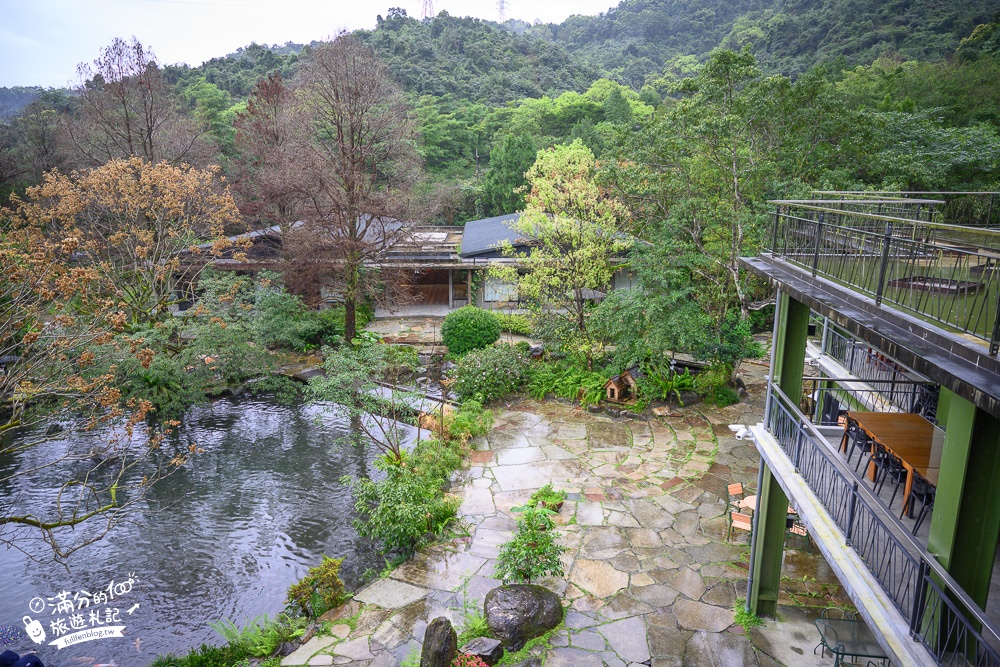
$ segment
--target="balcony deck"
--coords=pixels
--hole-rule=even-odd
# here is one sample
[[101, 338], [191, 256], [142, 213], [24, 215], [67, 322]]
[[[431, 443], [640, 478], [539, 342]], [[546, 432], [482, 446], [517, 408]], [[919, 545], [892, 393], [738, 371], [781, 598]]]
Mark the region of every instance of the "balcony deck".
[[964, 664], [961, 655], [969, 656], [970, 664], [1000, 666], [1000, 633], [992, 619], [979, 609], [926, 550], [926, 528], [914, 536], [909, 518], [898, 519], [901, 502], [897, 497], [892, 509], [887, 508], [891, 488], [878, 497], [862, 472], [856, 472], [839, 451], [836, 430], [814, 426], [773, 384], [769, 389], [769, 405], [764, 422], [751, 428], [759, 452], [782, 486], [825, 557], [844, 584], [868, 625], [877, 633], [884, 648], [904, 664]]

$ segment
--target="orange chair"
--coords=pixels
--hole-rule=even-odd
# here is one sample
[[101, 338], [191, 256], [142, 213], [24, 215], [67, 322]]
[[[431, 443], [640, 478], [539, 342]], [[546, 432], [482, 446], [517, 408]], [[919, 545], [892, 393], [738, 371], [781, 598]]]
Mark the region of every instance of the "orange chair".
[[739, 511], [741, 508], [739, 504], [742, 499], [744, 498], [745, 494], [744, 488], [742, 483], [728, 484], [727, 489], [729, 497], [729, 505], [731, 511]]
[[727, 541], [731, 540], [732, 533], [734, 529], [743, 530], [748, 532], [752, 532], [753, 526], [753, 520], [751, 516], [736, 512], [730, 512], [730, 523], [727, 535]]

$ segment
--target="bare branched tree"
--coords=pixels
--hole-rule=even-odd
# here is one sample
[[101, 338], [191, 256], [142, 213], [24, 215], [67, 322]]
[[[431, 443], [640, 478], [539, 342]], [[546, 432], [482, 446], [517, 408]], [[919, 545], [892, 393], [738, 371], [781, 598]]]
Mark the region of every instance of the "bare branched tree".
[[204, 164], [213, 153], [199, 125], [184, 113], [179, 102], [164, 79], [153, 53], [133, 37], [131, 44], [117, 37], [92, 64], [82, 63], [78, 67], [80, 82], [78, 89], [79, 111], [66, 117], [65, 132], [83, 166], [98, 166], [113, 159], [139, 157], [151, 162]]
[[303, 139], [298, 154], [303, 182], [307, 184], [309, 197], [304, 210], [306, 225], [289, 239], [299, 270], [321, 273], [326, 287], [339, 295], [345, 307], [345, 338], [350, 342], [356, 335], [356, 306], [365, 299], [381, 300], [392, 297], [392, 288], [402, 284], [388, 276], [387, 257], [392, 247], [410, 234], [411, 189], [417, 175], [419, 162], [414, 145], [415, 131], [408, 117], [401, 92], [390, 78], [387, 68], [360, 40], [343, 34], [331, 42], [315, 47], [302, 65], [297, 78], [297, 96], [312, 130]]
[[257, 83], [247, 102], [247, 108], [235, 120], [237, 157], [234, 161], [234, 173], [231, 186], [241, 212], [255, 227], [279, 225], [283, 235], [287, 236], [293, 223], [300, 219], [309, 188], [308, 182], [303, 182], [300, 162], [297, 158], [296, 144], [310, 129], [296, 104], [295, 95], [277, 72]]

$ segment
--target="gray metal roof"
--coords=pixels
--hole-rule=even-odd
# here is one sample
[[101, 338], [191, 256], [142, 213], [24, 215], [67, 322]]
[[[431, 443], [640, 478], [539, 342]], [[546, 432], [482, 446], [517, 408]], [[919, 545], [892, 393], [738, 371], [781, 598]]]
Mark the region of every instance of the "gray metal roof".
[[514, 230], [513, 225], [520, 217], [519, 212], [500, 216], [472, 221], [465, 223], [461, 247], [461, 254], [463, 258], [467, 257], [487, 255], [499, 255], [499, 246], [503, 241], [509, 240], [514, 247], [527, 245], [526, 239], [518, 237], [518, 233]]

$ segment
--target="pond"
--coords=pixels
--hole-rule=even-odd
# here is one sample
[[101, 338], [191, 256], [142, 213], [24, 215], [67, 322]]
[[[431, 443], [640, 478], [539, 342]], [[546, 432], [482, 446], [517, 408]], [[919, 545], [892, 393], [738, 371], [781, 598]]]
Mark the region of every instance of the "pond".
[[[0, 554], [0, 624], [24, 627], [26, 615], [41, 622], [48, 638], [37, 650], [46, 665], [147, 665], [155, 656], [169, 652], [180, 654], [203, 643], [223, 643], [208, 622], [228, 617], [241, 625], [246, 619], [281, 611], [286, 590], [323, 556], [345, 557], [343, 577], [351, 590], [367, 568], [381, 569], [384, 564], [379, 555], [363, 547], [351, 523], [354, 514], [350, 490], [338, 481], [342, 475], [362, 476], [371, 472], [375, 449], [350, 444], [348, 422], [325, 406], [285, 406], [267, 398], [226, 398], [190, 410], [175, 436], [182, 445], [195, 442], [205, 451], [175, 474], [156, 485], [134, 515], [135, 521], [117, 528], [104, 539], [71, 555], [67, 568], [32, 560], [48, 555], [42, 542], [21, 545], [28, 553], [9, 548]], [[59, 592], [104, 591], [112, 581], [119, 587], [118, 620], [103, 625], [124, 625], [123, 637], [96, 639], [58, 650], [48, 644], [57, 634], [50, 622], [57, 617], [50, 603], [37, 614], [38, 598], [58, 600]], [[55, 473], [28, 478], [31, 496], [52, 498], [56, 481]], [[45, 456], [45, 450], [0, 462], [1, 467], [29, 465], [26, 456]], [[58, 452], [68, 443], [52, 440], [42, 447]], [[96, 626], [82, 609], [84, 627]], [[135, 581], [131, 591], [122, 592], [130, 577]], [[10, 647], [21, 652], [34, 647], [29, 644]]]

